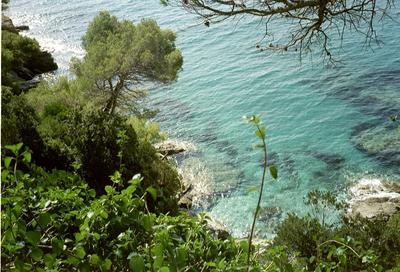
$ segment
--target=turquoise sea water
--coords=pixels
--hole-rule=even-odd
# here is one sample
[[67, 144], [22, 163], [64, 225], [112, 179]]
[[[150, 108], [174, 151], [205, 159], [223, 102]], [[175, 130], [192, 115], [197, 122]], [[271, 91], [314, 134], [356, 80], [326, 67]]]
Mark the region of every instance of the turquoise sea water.
[[[269, 233], [273, 232], [273, 225], [289, 211], [304, 213], [303, 197], [312, 189], [322, 189], [343, 192], [346, 186], [358, 178], [371, 175], [384, 176], [392, 180], [400, 180], [398, 160], [378, 160], [359, 151], [351, 140], [353, 135], [370, 123], [378, 127], [388, 125], [388, 115], [400, 112], [400, 35], [399, 8], [392, 9], [393, 20], [385, 20], [383, 25], [376, 25], [383, 46], [373, 46], [373, 50], [365, 50], [362, 38], [354, 33], [345, 37], [342, 49], [336, 49], [337, 57], [343, 60], [334, 67], [324, 65], [318, 57], [306, 58], [300, 63], [296, 52], [281, 54], [258, 51], [254, 46], [263, 36], [264, 25], [252, 18], [244, 18], [239, 23], [228, 21], [207, 28], [193, 16], [180, 10], [161, 6], [158, 0], [150, 1], [123, 0], [119, 1], [91, 0], [87, 1], [45, 0], [38, 1], [12, 0], [11, 8], [5, 13], [11, 16], [15, 24], [28, 24], [31, 30], [25, 34], [36, 38], [44, 48], [52, 52], [60, 68], [56, 75], [68, 73], [68, 63], [71, 57], [85, 55], [80, 46], [80, 38], [84, 33], [89, 22], [101, 10], [107, 10], [119, 17], [137, 22], [144, 17], [155, 18], [162, 27], [168, 27], [177, 32], [177, 46], [183, 51], [184, 65], [177, 82], [166, 86], [152, 87], [149, 104], [161, 110], [157, 120], [171, 138], [192, 141], [197, 147], [197, 152], [177, 158], [180, 163], [203, 178], [201, 182], [210, 183], [213, 194], [196, 210], [205, 210], [220, 220], [237, 236], [246, 235], [258, 194], [248, 192], [248, 188], [260, 182], [262, 157], [260, 152], [252, 148], [256, 141], [252, 128], [242, 120], [242, 116], [261, 112], [268, 129], [268, 141], [271, 160], [279, 167], [279, 178], [277, 182], [267, 180], [262, 207], [275, 207], [283, 213], [273, 215], [258, 224], [259, 228]], [[283, 26], [276, 25], [276, 30], [284, 31]]]

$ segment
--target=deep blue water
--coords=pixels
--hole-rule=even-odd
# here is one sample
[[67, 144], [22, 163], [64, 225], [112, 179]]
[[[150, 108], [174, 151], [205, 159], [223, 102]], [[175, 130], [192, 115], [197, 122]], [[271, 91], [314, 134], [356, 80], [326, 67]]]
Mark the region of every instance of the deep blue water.
[[[376, 27], [383, 45], [366, 50], [361, 36], [351, 33], [345, 37], [342, 49], [335, 50], [337, 57], [343, 61], [335, 66], [326, 66], [317, 55], [306, 57], [301, 64], [296, 51], [283, 54], [256, 51], [255, 45], [263, 36], [264, 25], [251, 18], [244, 18], [239, 23], [228, 21], [207, 28], [193, 16], [178, 9], [162, 7], [158, 0], [150, 1], [123, 0], [119, 1], [93, 0], [86, 1], [46, 0], [37, 1], [13, 0], [8, 13], [16, 24], [28, 24], [31, 30], [25, 34], [36, 38], [44, 48], [52, 52], [60, 68], [57, 75], [68, 73], [68, 62], [72, 56], [82, 57], [84, 53], [80, 46], [80, 39], [91, 19], [101, 10], [108, 10], [116, 16], [136, 22], [145, 17], [155, 18], [161, 26], [173, 29], [177, 34], [177, 46], [183, 51], [184, 65], [177, 82], [152, 88], [149, 103], [160, 110], [157, 120], [172, 138], [187, 140], [194, 143], [199, 149], [191, 157], [180, 158], [180, 162], [188, 169], [201, 169], [198, 182], [209, 183], [214, 192], [204, 209], [227, 225], [236, 236], [243, 236], [248, 230], [257, 195], [248, 192], [248, 188], [259, 183], [262, 159], [260, 152], [251, 148], [257, 141], [253, 133], [254, 129], [242, 120], [243, 115], [262, 113], [267, 129], [270, 157], [279, 167], [279, 179], [275, 182], [268, 178], [262, 207], [277, 207], [285, 213], [291, 211], [301, 213], [307, 212], [302, 200], [310, 189], [323, 189], [342, 192], [348, 184], [368, 175], [384, 176], [392, 180], [399, 180], [399, 165], [390, 160], [382, 162], [359, 151], [351, 140], [351, 135], [366, 122], [372, 122], [375, 126], [382, 127], [389, 124], [387, 116], [400, 110], [400, 23], [396, 21], [400, 13], [398, 8], [392, 10], [393, 20], [386, 20]], [[271, 231], [275, 222], [283, 217], [275, 216], [259, 224], [259, 228]], [[276, 25], [277, 32], [284, 31], [283, 25]]]

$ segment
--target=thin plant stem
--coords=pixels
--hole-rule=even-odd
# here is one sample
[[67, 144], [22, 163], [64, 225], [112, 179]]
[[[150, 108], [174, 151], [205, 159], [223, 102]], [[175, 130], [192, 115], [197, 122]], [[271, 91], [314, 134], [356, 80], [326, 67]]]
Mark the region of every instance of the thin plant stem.
[[[247, 267], [247, 271], [251, 270], [250, 269], [250, 260], [252, 244], [252, 240], [253, 238], [256, 221], [262, 197], [264, 185], [267, 166], [267, 148], [264, 136], [261, 140], [262, 140], [263, 151], [264, 155], [263, 172], [262, 176], [261, 183], [260, 191], [256, 208], [254, 215], [250, 234], [249, 239], [248, 246]], [[257, 128], [260, 133], [262, 133], [260, 126], [256, 123]]]

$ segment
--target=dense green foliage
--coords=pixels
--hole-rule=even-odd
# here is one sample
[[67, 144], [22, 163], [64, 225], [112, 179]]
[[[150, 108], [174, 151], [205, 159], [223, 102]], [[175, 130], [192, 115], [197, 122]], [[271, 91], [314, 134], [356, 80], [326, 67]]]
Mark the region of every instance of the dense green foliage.
[[52, 71], [57, 69], [57, 65], [54, 61], [50, 53], [41, 50], [37, 41], [31, 38], [22, 36], [8, 31], [2, 31], [2, 48], [1, 52], [2, 56], [2, 85], [12, 87], [15, 92], [19, 94], [20, 90], [19, 85], [21, 80], [31, 80], [35, 75]]
[[[154, 192], [139, 193], [138, 189], [143, 181], [138, 174], [128, 181], [129, 186], [122, 190], [118, 189], [120, 184], [124, 183], [119, 176], [114, 177], [112, 185], [105, 188], [106, 193], [100, 197], [76, 174], [63, 171], [48, 172], [30, 163], [30, 153], [23, 150], [22, 145], [6, 146], [11, 155], [3, 159], [2, 186], [2, 257], [3, 269], [46, 271], [52, 270], [67, 271], [78, 269], [82, 271], [124, 271], [128, 270], [139, 271], [184, 271], [227, 271], [238, 270], [247, 255], [242, 253], [245, 245], [240, 246], [232, 239], [222, 241], [214, 238], [204, 227], [205, 217], [189, 218], [184, 213], [178, 216], [158, 215], [148, 212], [145, 196]], [[30, 169], [27, 171], [18, 170], [20, 165]]]

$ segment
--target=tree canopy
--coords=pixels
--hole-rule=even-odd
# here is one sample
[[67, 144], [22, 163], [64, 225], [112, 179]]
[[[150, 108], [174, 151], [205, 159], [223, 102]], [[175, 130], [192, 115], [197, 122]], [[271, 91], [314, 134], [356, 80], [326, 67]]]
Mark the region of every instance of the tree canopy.
[[87, 52], [83, 60], [74, 59], [72, 67], [77, 77], [86, 82], [90, 90], [103, 95], [104, 111], [113, 113], [117, 106], [127, 101], [134, 101], [144, 96], [142, 89], [144, 84], [153, 81], [164, 83], [175, 80], [183, 62], [181, 53], [175, 46], [175, 34], [170, 30], [161, 30], [154, 20], [144, 19], [137, 25], [125, 20], [121, 21], [107, 12], [101, 12], [90, 24], [86, 33], [82, 39], [82, 46]]
[[210, 23], [217, 22], [230, 18], [241, 18], [241, 16], [248, 15], [258, 17], [265, 19], [265, 36], [267, 37], [275, 33], [271, 21], [283, 19], [279, 22], [289, 22], [285, 36], [287, 38], [280, 44], [276, 44], [270, 43], [265, 46], [271, 49], [280, 49], [285, 51], [291, 48], [299, 50], [300, 54], [311, 51], [312, 46], [318, 45], [321, 46], [325, 55], [331, 58], [330, 40], [333, 35], [337, 35], [341, 40], [346, 31], [354, 30], [364, 35], [368, 43], [374, 40], [378, 41], [374, 27], [374, 23], [387, 14], [386, 12], [393, 4], [393, 0], [385, 0], [381, 1], [373, 0], [354, 0], [350, 1], [344, 0], [162, 0], [161, 2], [165, 4], [177, 5], [203, 18], [206, 26], [210, 26]]

